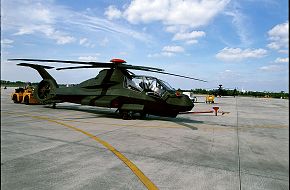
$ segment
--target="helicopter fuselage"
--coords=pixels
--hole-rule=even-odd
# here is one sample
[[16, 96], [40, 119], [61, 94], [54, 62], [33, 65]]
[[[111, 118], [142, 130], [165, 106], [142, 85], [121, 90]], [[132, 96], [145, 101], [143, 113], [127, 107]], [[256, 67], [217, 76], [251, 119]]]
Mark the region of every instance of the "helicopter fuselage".
[[[70, 102], [85, 105], [113, 108], [117, 108], [121, 112], [129, 112], [164, 116], [175, 117], [180, 112], [190, 111], [193, 107], [193, 103], [187, 95], [179, 94], [161, 80], [153, 77], [145, 76], [138, 76], [130, 75], [127, 70], [115, 69], [105, 69], [100, 71], [99, 75], [74, 86], [61, 88], [56, 89], [54, 97], [49, 102]], [[146, 83], [147, 89], [143, 84]]]
[[108, 62], [94, 62], [90, 61], [86, 62], [80, 61], [55, 60], [51, 59], [7, 59], [11, 61], [25, 61], [55, 63], [80, 64], [80, 66], [58, 68], [55, 70], [94, 68], [109, 68], [101, 70], [97, 76], [70, 87], [59, 87], [56, 81], [46, 70], [54, 68], [55, 67], [28, 63], [20, 63], [17, 65], [21, 66], [30, 67], [38, 71], [43, 79], [36, 87], [33, 96], [42, 104], [53, 104], [54, 108], [56, 103], [67, 102], [75, 103], [85, 105], [113, 108], [117, 109], [124, 119], [129, 118], [135, 113], [140, 113], [140, 115], [152, 114], [153, 115], [174, 117], [181, 112], [190, 111], [194, 105], [188, 96], [176, 91], [165, 82], [155, 77], [147, 76], [140, 76], [133, 74], [130, 70], [139, 70], [168, 75], [206, 82], [203, 80], [181, 75], [166, 72], [162, 69], [158, 68], [143, 66], [137, 66], [126, 64], [126, 61], [119, 59], [113, 59]]

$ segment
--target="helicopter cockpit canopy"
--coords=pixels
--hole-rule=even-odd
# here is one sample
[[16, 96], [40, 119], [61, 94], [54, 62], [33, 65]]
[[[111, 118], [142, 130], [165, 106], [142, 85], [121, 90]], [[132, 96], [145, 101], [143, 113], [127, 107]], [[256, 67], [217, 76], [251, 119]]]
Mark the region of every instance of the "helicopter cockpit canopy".
[[129, 88], [130, 89], [142, 92], [143, 91], [148, 92], [152, 92], [157, 95], [161, 96], [167, 91], [175, 91], [174, 88], [173, 88], [166, 82], [157, 78], [148, 76], [139, 76], [135, 75], [130, 77], [133, 77], [131, 78], [126, 78], [125, 83], [125, 87]]

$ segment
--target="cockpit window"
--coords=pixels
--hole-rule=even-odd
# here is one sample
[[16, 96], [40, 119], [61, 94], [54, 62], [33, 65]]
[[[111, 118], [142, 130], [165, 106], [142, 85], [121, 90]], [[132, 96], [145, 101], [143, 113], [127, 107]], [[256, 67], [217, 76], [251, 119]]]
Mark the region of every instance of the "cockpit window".
[[173, 87], [172, 88], [170, 84], [165, 81], [161, 80], [160, 81], [163, 85], [168, 91], [175, 91], [175, 89]]
[[126, 77], [125, 83], [125, 87], [129, 88], [130, 89], [135, 90], [140, 92], [144, 90], [138, 85], [138, 84], [143, 81], [142, 80], [135, 78], [130, 79]]
[[165, 91], [170, 91], [175, 90], [166, 82], [153, 77], [145, 76], [132, 76], [132, 79], [126, 78], [126, 82], [125, 86], [130, 89], [138, 91], [143, 91], [151, 93], [153, 93], [156, 95], [161, 96], [163, 95]]

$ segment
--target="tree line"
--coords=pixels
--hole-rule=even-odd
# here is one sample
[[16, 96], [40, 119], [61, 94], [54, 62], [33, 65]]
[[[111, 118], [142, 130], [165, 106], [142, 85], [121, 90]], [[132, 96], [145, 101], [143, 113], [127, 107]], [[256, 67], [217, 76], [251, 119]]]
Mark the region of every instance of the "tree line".
[[[33, 83], [29, 82], [17, 81], [13, 82], [11, 81], [1, 80], [1, 86], [12, 87], [24, 87], [28, 85], [32, 86], [36, 86], [40, 83], [38, 82], [31, 82]], [[64, 84], [57, 84], [60, 86], [67, 86]]]
[[[236, 90], [236, 91], [234, 90], [222, 89], [221, 96], [248, 96], [257, 97], [274, 98], [278, 98], [289, 99], [289, 93], [284, 91], [278, 92], [269, 92], [265, 91], [261, 92], [257, 91], [244, 91], [244, 92]], [[217, 95], [217, 90], [196, 89], [195, 89], [191, 89], [193, 90], [189, 90], [195, 94], [208, 94]]]

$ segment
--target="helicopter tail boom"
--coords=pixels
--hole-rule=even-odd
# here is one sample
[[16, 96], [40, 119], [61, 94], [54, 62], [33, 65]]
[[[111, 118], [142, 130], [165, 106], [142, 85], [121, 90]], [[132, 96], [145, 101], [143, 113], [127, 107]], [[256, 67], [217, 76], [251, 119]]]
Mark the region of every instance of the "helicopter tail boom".
[[38, 72], [43, 79], [37, 86], [35, 89], [34, 94], [34, 96], [40, 103], [45, 104], [50, 103], [51, 99], [52, 99], [55, 97], [56, 93], [55, 94], [56, 88], [58, 88], [59, 87], [56, 81], [46, 70], [47, 69], [52, 69], [53, 67], [41, 65], [26, 63], [20, 63], [16, 65], [23, 66], [24, 66], [32, 68], [38, 71]]

